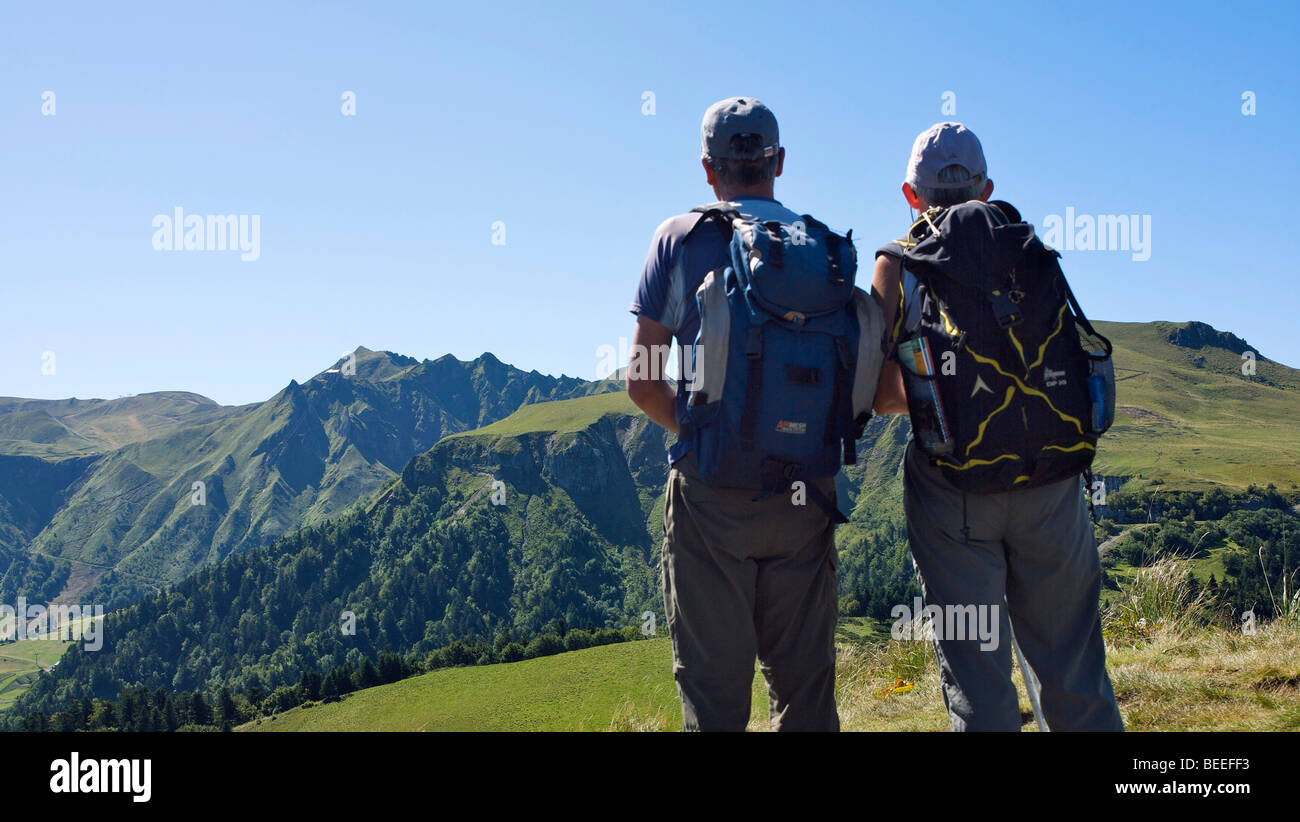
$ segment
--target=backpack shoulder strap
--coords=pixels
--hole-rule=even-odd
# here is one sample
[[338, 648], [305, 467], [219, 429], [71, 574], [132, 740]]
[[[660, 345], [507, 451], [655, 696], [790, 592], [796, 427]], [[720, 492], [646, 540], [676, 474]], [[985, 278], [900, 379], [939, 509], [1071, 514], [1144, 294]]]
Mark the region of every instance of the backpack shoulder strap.
[[1106, 360], [1113, 356], [1113, 347], [1111, 341], [1095, 329], [1084, 313], [1066, 279], [1062, 277], [1066, 297], [1070, 306], [1073, 311], [1078, 322], [1090, 336], [1100, 341], [1103, 345]]
[[937, 224], [948, 208], [935, 206], [920, 214], [904, 236], [894, 241], [903, 248], [905, 256], [908, 251], [930, 235], [942, 236]]
[[699, 219], [683, 238], [682, 243], [687, 242], [703, 224], [710, 222], [717, 226], [729, 242], [733, 231], [732, 220], [742, 217], [734, 202], [724, 201], [718, 201], [713, 203], [695, 207], [690, 211], [701, 215]]
[[1019, 223], [1024, 221], [1019, 211], [1008, 202], [1000, 200], [988, 201], [987, 205], [994, 207], [999, 212], [1003, 215], [1008, 223]]
[[896, 320], [896, 334], [901, 338], [902, 334], [912, 335], [921, 325], [921, 308], [918, 292], [920, 288], [920, 283], [916, 275], [904, 267], [901, 273], [900, 280], [900, 302]]
[[697, 213], [706, 214], [714, 211], [729, 212], [738, 212], [737, 206], [737, 202], [721, 200], [691, 208], [692, 213]]

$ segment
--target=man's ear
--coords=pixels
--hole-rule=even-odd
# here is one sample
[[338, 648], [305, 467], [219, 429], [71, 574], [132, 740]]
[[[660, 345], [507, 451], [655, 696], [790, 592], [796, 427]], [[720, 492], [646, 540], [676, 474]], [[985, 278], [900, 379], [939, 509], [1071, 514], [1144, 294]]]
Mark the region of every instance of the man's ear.
[[785, 156], [786, 156], [786, 151], [784, 147], [781, 147], [778, 152], [778, 161], [775, 172], [774, 177], [778, 177], [782, 174]]
[[701, 163], [706, 173], [706, 179], [708, 186], [716, 188], [717, 184], [716, 173], [715, 171], [706, 158], [701, 158]]
[[920, 211], [922, 207], [915, 191], [911, 184], [904, 182], [902, 185], [902, 192], [910, 208]]
[[986, 182], [982, 193], [979, 199], [984, 202], [988, 201], [994, 189], [993, 182], [990, 177]]

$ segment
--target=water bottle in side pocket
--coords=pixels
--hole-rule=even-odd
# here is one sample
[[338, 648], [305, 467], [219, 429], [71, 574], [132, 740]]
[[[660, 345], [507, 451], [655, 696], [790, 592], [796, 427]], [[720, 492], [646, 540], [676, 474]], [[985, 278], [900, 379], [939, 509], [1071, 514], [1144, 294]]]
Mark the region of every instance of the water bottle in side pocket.
[[1113, 360], [1102, 351], [1090, 352], [1089, 373], [1087, 380], [1088, 390], [1091, 403], [1091, 432], [1098, 436], [1106, 432], [1113, 423], [1115, 408], [1115, 388]]

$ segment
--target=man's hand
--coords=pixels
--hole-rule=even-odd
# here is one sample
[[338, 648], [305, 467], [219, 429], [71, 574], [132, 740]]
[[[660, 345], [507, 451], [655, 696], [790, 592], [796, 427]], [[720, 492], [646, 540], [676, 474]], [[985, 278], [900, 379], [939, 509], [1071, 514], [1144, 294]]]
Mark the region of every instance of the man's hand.
[[637, 324], [634, 332], [626, 378], [629, 398], [652, 420], [673, 433], [680, 433], [675, 413], [675, 392], [668, 383], [663, 372], [671, 351], [672, 334], [666, 326], [645, 317], [638, 317]]

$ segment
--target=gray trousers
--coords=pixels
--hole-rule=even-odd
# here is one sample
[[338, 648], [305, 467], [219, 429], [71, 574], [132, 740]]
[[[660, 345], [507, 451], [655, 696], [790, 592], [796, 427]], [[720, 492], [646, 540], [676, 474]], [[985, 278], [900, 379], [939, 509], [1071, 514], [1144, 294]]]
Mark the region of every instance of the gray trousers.
[[[670, 469], [664, 518], [662, 577], [666, 615], [673, 646], [674, 672], [682, 705], [684, 730], [744, 730], [749, 721], [755, 657], [768, 684], [770, 724], [773, 730], [833, 731], [840, 728], [834, 698], [835, 668], [834, 635], [838, 612], [834, 525], [811, 500], [800, 506], [786, 493], [752, 502], [753, 490], [708, 487], [698, 476], [694, 455], [688, 454]], [[817, 485], [833, 501], [833, 479]]]
[[[904, 502], [911, 550], [921, 577], [927, 605], [996, 608], [999, 642], [992, 649], [978, 639], [955, 638], [960, 632], [936, 631], [935, 644], [945, 701], [954, 731], [1016, 731], [1022, 726], [1017, 694], [1011, 678], [1012, 654], [1010, 626], [1014, 624], [1015, 638], [1040, 683], [1040, 702], [1050, 730], [1122, 731], [1124, 727], [1106, 670], [1098, 604], [1101, 570], [1085, 499], [1077, 477], [1042, 487], [989, 495], [963, 494], [911, 443], [906, 457]], [[968, 528], [969, 539], [963, 538], [963, 522]]]

